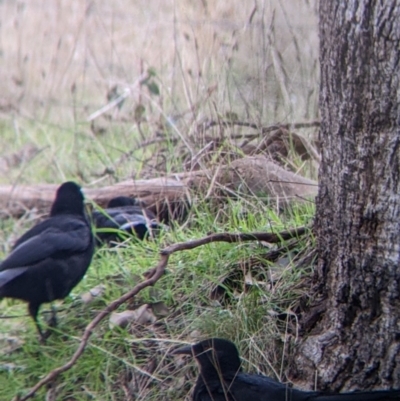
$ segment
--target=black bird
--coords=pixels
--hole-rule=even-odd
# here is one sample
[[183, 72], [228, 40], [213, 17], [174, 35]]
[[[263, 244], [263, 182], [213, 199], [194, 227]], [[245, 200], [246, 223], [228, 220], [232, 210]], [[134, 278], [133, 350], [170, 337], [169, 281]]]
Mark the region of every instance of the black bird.
[[334, 393], [303, 391], [289, 387], [266, 376], [255, 374], [246, 374], [241, 371], [241, 362], [237, 348], [233, 343], [225, 339], [211, 338], [190, 346], [179, 348], [171, 353], [176, 354], [187, 354], [193, 356], [199, 365], [200, 371], [193, 393], [193, 401], [323, 401], [375, 401], [400, 400], [400, 390], [362, 391], [343, 393]]
[[[47, 337], [42, 330], [37, 317], [39, 309], [42, 303], [65, 298], [70, 292], [81, 280], [89, 267], [94, 251], [94, 241], [90, 225], [85, 212], [83, 195], [79, 186], [73, 182], [66, 182], [59, 187], [48, 218], [33, 227], [17, 240], [12, 251], [0, 265], [0, 298], [5, 297], [20, 299], [28, 302], [28, 310], [35, 323], [42, 340]], [[50, 325], [55, 326], [57, 321], [54, 308]]]
[[98, 246], [103, 243], [116, 242], [121, 239], [121, 231], [126, 235], [136, 235], [139, 239], [143, 240], [148, 234], [160, 229], [161, 225], [157, 222], [156, 217], [151, 211], [145, 208], [132, 198], [123, 196], [112, 198], [108, 203], [107, 208], [101, 211], [97, 210], [92, 213], [92, 219], [96, 229], [96, 241]]

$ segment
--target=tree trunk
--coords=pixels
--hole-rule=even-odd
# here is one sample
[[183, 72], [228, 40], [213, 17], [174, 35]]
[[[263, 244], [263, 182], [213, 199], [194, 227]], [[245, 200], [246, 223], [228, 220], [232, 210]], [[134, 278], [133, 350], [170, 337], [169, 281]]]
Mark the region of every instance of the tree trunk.
[[320, 167], [319, 194], [317, 200], [316, 230], [319, 259], [316, 273], [317, 295], [325, 301], [325, 312], [309, 327], [296, 350], [290, 373], [295, 382], [321, 389], [342, 390], [347, 389], [400, 388], [400, 128], [400, 0], [320, 1], [320, 42], [321, 83], [320, 92], [322, 161]]

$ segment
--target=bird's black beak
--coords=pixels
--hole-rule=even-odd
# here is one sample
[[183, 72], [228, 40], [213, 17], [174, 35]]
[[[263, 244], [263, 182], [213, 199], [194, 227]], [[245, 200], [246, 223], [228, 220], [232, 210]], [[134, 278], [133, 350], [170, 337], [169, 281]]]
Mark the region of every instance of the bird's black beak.
[[172, 351], [171, 354], [175, 355], [179, 354], [186, 355], [191, 355], [193, 354], [192, 347], [191, 345], [187, 346], [186, 346], [178, 348]]

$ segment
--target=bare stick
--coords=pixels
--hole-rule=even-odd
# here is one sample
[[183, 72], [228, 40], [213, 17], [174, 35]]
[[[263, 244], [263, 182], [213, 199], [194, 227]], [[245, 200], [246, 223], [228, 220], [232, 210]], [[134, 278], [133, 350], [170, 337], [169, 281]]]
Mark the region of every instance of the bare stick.
[[247, 241], [263, 241], [275, 243], [295, 237], [303, 235], [306, 231], [306, 227], [299, 227], [299, 228], [278, 233], [222, 233], [212, 234], [199, 239], [171, 245], [160, 251], [161, 256], [158, 265], [145, 273], [146, 280], [138, 284], [130, 291], [112, 302], [95, 317], [86, 327], [79, 345], [77, 349], [69, 361], [63, 365], [51, 371], [33, 387], [26, 395], [21, 398], [17, 398], [17, 401], [25, 401], [33, 397], [38, 390], [45, 385], [55, 380], [59, 375], [68, 370], [73, 366], [83, 353], [94, 328], [108, 315], [115, 310], [121, 305], [136, 295], [145, 288], [154, 285], [164, 273], [169, 260], [169, 256], [177, 251], [188, 250], [213, 242], [230, 242], [228, 243]]
[[[227, 127], [232, 126], [238, 126], [247, 127], [259, 130], [264, 134], [266, 134], [276, 130], [280, 128], [289, 129], [297, 129], [306, 128], [319, 127], [321, 122], [317, 120], [311, 121], [292, 123], [276, 124], [268, 126], [261, 126], [257, 124], [249, 122], [233, 120], [212, 120], [201, 125], [201, 129], [205, 131], [215, 126], [223, 126]], [[244, 137], [241, 135], [237, 137]]]
[[284, 231], [276, 234], [272, 233], [257, 232], [253, 233], [223, 233], [211, 234], [205, 237], [199, 239], [171, 245], [161, 251], [161, 255], [169, 255], [175, 252], [183, 250], [189, 250], [213, 242], [227, 242], [229, 243], [247, 241], [263, 241], [273, 243], [275, 243], [295, 237], [303, 235], [306, 231], [306, 226], [288, 231]]
[[25, 401], [34, 396], [37, 391], [46, 384], [50, 383], [62, 373], [70, 369], [77, 361], [84, 351], [94, 328], [109, 314], [115, 310], [125, 302], [137, 294], [146, 287], [154, 285], [163, 274], [169, 258], [169, 255], [161, 255], [160, 262], [154, 270], [154, 274], [149, 278], [138, 284], [130, 291], [112, 302], [95, 317], [86, 327], [79, 346], [71, 358], [66, 364], [51, 371], [33, 387], [31, 389], [24, 397], [18, 399], [18, 401]]

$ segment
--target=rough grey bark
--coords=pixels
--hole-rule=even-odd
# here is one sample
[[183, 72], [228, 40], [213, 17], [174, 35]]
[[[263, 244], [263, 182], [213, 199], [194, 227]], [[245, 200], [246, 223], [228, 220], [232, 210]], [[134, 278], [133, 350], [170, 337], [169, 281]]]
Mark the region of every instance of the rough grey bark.
[[319, 259], [316, 279], [319, 294], [325, 301], [325, 310], [307, 331], [296, 351], [290, 377], [298, 383], [323, 389], [329, 388], [333, 390], [379, 388], [400, 388], [400, 116], [400, 0], [358, 0], [337, 1], [321, 0], [320, 5], [320, 48], [321, 80], [320, 95], [322, 160], [320, 168], [320, 187], [317, 202], [316, 230]]

